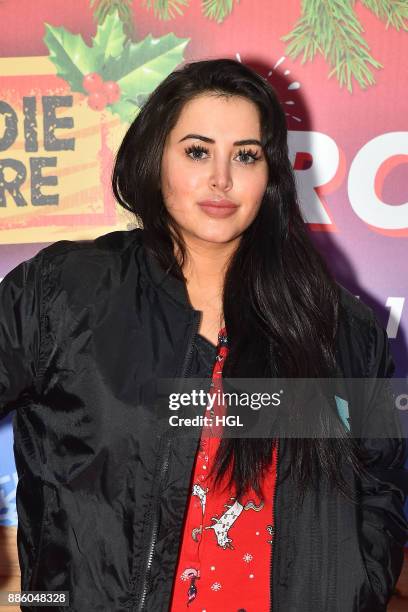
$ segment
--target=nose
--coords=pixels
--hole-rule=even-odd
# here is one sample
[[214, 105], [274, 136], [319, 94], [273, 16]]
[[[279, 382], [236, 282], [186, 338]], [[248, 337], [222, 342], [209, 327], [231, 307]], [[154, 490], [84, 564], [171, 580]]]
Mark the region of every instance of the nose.
[[217, 160], [212, 164], [210, 180], [211, 187], [218, 189], [222, 191], [228, 191], [232, 188], [233, 184], [231, 170], [230, 165], [228, 160]]

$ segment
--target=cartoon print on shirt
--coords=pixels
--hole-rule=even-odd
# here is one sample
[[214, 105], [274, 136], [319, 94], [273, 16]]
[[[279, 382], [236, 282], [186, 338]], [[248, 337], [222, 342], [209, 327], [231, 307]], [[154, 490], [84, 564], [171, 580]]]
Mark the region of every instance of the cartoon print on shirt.
[[[200, 484], [194, 484], [192, 490], [192, 496], [197, 496], [200, 501], [202, 512], [203, 517], [205, 513], [206, 500], [206, 496], [210, 488], [203, 489]], [[192, 528], [191, 536], [194, 542], [198, 542], [199, 538], [198, 537], [202, 532], [202, 525], [193, 529]]]
[[190, 580], [190, 584], [187, 593], [187, 604], [188, 606], [193, 602], [197, 595], [197, 588], [195, 583], [197, 579], [199, 579], [200, 575], [199, 571], [194, 568], [188, 568], [184, 570], [181, 576], [182, 581]]
[[[267, 609], [270, 590], [267, 578], [270, 573], [270, 558], [268, 552], [273, 535], [270, 529], [273, 517], [274, 479], [266, 480], [263, 503], [252, 488], [246, 495], [241, 504], [237, 502], [236, 490], [229, 485], [226, 477], [218, 486], [213, 488], [212, 469], [219, 444], [211, 442], [212, 438], [202, 435], [197, 452], [184, 526], [182, 545], [178, 563], [171, 612], [183, 610], [194, 612], [225, 610], [240, 612], [254, 611], [252, 598], [262, 599]], [[214, 363], [211, 386], [216, 390], [222, 389], [220, 378], [224, 357], [227, 353], [227, 344], [220, 340], [218, 351], [219, 357]], [[248, 582], [245, 591], [235, 587], [243, 580]], [[243, 514], [243, 510], [255, 509], [257, 515]], [[220, 404], [215, 401], [213, 409], [214, 413], [218, 412]], [[229, 531], [237, 521], [237, 526], [234, 532]], [[236, 570], [231, 573], [231, 562]], [[229, 560], [225, 563], [226, 554]], [[252, 605], [246, 605], [251, 600]]]
[[274, 532], [275, 530], [273, 525], [268, 525], [267, 524], [266, 529], [271, 536], [271, 539], [266, 541], [268, 542], [266, 543], [272, 544]]
[[192, 496], [197, 496], [199, 499], [201, 504], [203, 516], [205, 514], [206, 496], [209, 490], [208, 488], [204, 489], [202, 488], [200, 484], [193, 484]]
[[258, 512], [263, 508], [264, 504], [263, 500], [257, 507], [251, 499], [244, 506], [233, 497], [229, 498], [236, 501], [232, 505], [224, 504], [227, 509], [221, 516], [220, 518], [214, 517], [210, 518], [215, 524], [205, 527], [205, 529], [213, 529], [217, 539], [217, 544], [225, 550], [226, 548], [234, 549], [231, 538], [228, 537], [229, 528], [231, 528], [242, 512], [247, 510], [252, 509]]
[[192, 539], [196, 542], [198, 542], [198, 537], [202, 532], [202, 524], [201, 526], [194, 528], [191, 533]]

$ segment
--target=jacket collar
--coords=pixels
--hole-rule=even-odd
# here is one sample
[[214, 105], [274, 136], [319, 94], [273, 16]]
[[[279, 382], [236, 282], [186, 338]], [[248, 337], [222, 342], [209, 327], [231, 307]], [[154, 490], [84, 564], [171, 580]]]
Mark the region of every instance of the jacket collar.
[[142, 265], [145, 272], [151, 283], [158, 289], [164, 292], [182, 308], [190, 312], [197, 312], [192, 308], [187, 291], [186, 282], [179, 279], [172, 275], [170, 271], [166, 271], [160, 264], [154, 255], [146, 245], [144, 241], [144, 234], [143, 229], [139, 228], [131, 231], [135, 232], [135, 237], [140, 244], [140, 248], [138, 251], [139, 261]]

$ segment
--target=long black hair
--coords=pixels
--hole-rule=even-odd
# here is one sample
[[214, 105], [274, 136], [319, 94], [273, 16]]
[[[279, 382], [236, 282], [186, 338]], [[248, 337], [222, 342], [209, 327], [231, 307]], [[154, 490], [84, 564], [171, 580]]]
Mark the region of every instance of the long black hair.
[[[143, 223], [145, 243], [165, 270], [184, 280], [182, 269], [188, 254], [181, 234], [165, 207], [160, 188], [161, 160], [166, 137], [175, 125], [185, 104], [194, 97], [204, 93], [225, 96], [242, 96], [255, 104], [260, 112], [263, 151], [268, 164], [268, 182], [257, 217], [243, 233], [225, 275], [223, 298], [223, 313], [228, 336], [229, 352], [223, 368], [223, 377], [240, 378], [280, 376], [290, 378], [327, 378], [336, 375], [335, 338], [338, 324], [339, 302], [338, 287], [311, 241], [299, 208], [293, 171], [288, 156], [286, 119], [278, 99], [270, 84], [248, 66], [230, 58], [192, 62], [171, 73], [149, 97], [128, 130], [118, 152], [113, 173], [113, 190], [117, 201]], [[348, 498], [354, 500], [353, 490], [339, 468], [347, 459], [356, 471], [360, 470], [359, 450], [347, 432], [333, 438], [288, 438], [286, 442], [291, 453], [290, 473], [298, 485], [301, 498], [309, 485], [316, 485], [321, 473]], [[263, 472], [270, 464], [276, 438], [226, 438], [221, 440], [215, 462], [216, 483], [231, 466], [230, 483], [235, 483], [238, 499], [252, 486], [259, 493]], [[175, 243], [180, 257], [175, 259]]]

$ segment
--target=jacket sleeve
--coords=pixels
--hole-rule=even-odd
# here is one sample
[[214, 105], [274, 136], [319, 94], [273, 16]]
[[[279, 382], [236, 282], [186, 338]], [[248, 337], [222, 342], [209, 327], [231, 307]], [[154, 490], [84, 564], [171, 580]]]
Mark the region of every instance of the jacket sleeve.
[[368, 472], [368, 476], [361, 479], [361, 549], [371, 587], [378, 600], [378, 607], [374, 612], [386, 610], [386, 606], [392, 595], [401, 571], [404, 557], [404, 546], [408, 538], [408, 525], [404, 512], [404, 502], [408, 492], [408, 472], [404, 466], [407, 456], [407, 445], [403, 436], [397, 408], [390, 381], [395, 369], [394, 362], [389, 349], [389, 342], [386, 332], [375, 318], [371, 332], [369, 358], [367, 374], [368, 411], [362, 427], [362, 435], [361, 444], [369, 453], [364, 465]]
[[16, 403], [23, 391], [30, 387], [35, 378], [40, 346], [40, 316], [41, 301], [40, 262], [41, 258], [37, 255], [29, 260], [22, 262], [8, 273], [0, 284], [0, 419], [15, 407]]

